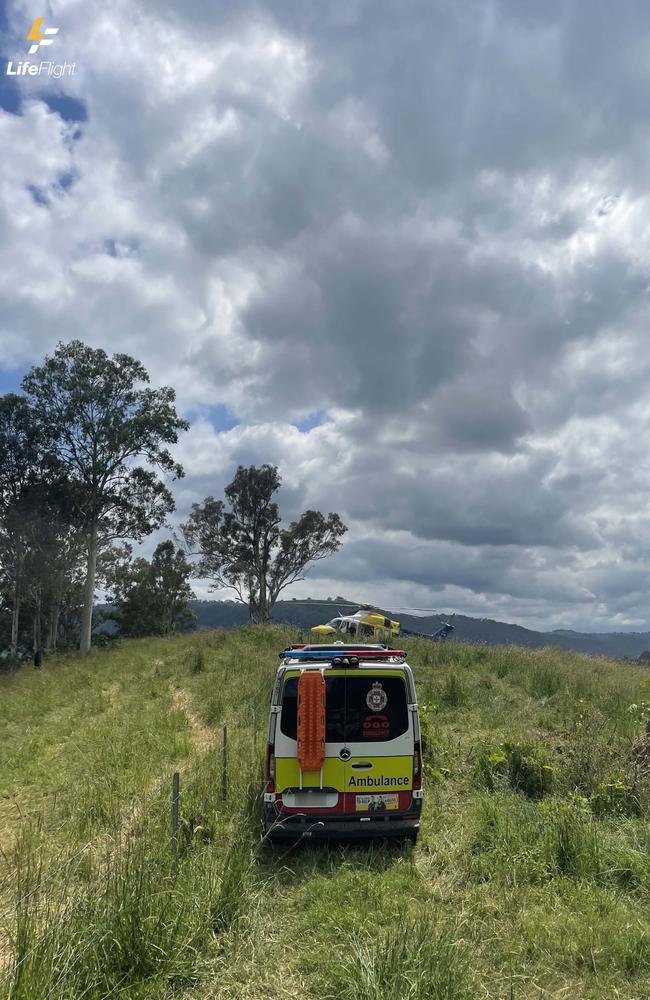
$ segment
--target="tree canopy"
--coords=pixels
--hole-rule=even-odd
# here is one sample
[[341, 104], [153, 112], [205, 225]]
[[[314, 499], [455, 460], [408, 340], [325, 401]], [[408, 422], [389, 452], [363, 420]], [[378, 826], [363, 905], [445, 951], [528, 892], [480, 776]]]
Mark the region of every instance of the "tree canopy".
[[193, 626], [196, 617], [188, 606], [188, 601], [194, 597], [189, 581], [192, 568], [181, 548], [176, 550], [173, 542], [169, 540], [158, 544], [150, 561], [140, 557], [131, 562], [125, 561], [118, 562], [107, 572], [108, 600], [112, 607], [108, 617], [117, 622], [120, 632], [126, 636], [166, 635], [176, 631], [185, 631]]
[[7, 624], [11, 662], [15, 662], [20, 648], [38, 650], [44, 644], [55, 648], [61, 632], [77, 614], [81, 601], [80, 589], [83, 539], [64, 469], [55, 454], [48, 454], [28, 399], [9, 392], [0, 399], [0, 628], [3, 646]]
[[337, 513], [324, 514], [309, 509], [286, 527], [282, 527], [280, 512], [274, 496], [282, 483], [277, 467], [266, 464], [260, 467], [238, 467], [234, 480], [224, 489], [225, 501], [209, 496], [201, 503], [193, 504], [189, 518], [181, 528], [189, 550], [199, 557], [194, 569], [195, 576], [211, 579], [213, 587], [233, 590], [241, 601], [248, 604], [251, 620], [268, 622], [279, 595], [286, 587], [302, 578], [308, 565], [336, 552], [347, 529]]
[[90, 648], [97, 556], [114, 539], [140, 540], [162, 524], [175, 505], [172, 495], [158, 473], [177, 478], [184, 472], [165, 446], [178, 441], [178, 432], [190, 426], [175, 413], [175, 392], [171, 387], [148, 388], [149, 376], [142, 363], [126, 354], [107, 355], [105, 351], [74, 341], [58, 345], [56, 351], [26, 375], [22, 384], [45, 455], [61, 465], [69, 482], [77, 516], [84, 529], [86, 544], [86, 574], [80, 648], [85, 653]]

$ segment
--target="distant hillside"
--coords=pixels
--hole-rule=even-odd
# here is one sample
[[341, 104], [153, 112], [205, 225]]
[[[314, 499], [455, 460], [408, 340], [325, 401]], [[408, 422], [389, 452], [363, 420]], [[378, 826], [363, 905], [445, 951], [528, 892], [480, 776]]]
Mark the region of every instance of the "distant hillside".
[[[417, 632], [432, 633], [446, 620], [455, 625], [454, 638], [460, 641], [493, 645], [512, 644], [533, 648], [552, 646], [585, 653], [616, 658], [636, 658], [644, 651], [650, 649], [650, 633], [582, 633], [569, 630], [539, 632], [513, 624], [487, 619], [478, 619], [462, 615], [437, 615], [422, 617], [385, 611], [386, 614], [397, 615], [403, 628]], [[352, 613], [354, 608], [344, 608], [337, 602], [311, 601], [303, 599], [299, 601], [280, 601], [275, 605], [274, 621], [289, 623], [306, 629], [329, 620], [337, 614], [340, 607], [345, 613]], [[242, 605], [228, 601], [194, 601], [190, 603], [197, 616], [198, 628], [230, 628], [245, 624], [248, 618], [247, 611]]]

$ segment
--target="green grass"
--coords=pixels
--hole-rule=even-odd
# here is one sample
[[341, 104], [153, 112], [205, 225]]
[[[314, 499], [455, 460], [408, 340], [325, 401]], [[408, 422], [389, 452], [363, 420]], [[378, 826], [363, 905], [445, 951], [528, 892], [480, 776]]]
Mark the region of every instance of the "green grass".
[[[408, 642], [422, 712], [426, 797], [419, 845], [271, 845], [261, 840], [261, 776], [268, 703], [279, 650], [294, 634], [274, 626], [131, 642], [93, 653], [89, 660], [60, 656], [40, 671], [0, 678], [0, 999], [97, 1000], [115, 997], [148, 1000], [256, 1000], [269, 997], [345, 1000], [580, 998], [591, 1000], [650, 998], [650, 782], [631, 750], [644, 727], [650, 675], [639, 667], [589, 659], [568, 653]], [[170, 852], [170, 782], [173, 769], [181, 770], [181, 827], [177, 860]], [[224, 723], [228, 725], [229, 765], [224, 787], [221, 742]]]

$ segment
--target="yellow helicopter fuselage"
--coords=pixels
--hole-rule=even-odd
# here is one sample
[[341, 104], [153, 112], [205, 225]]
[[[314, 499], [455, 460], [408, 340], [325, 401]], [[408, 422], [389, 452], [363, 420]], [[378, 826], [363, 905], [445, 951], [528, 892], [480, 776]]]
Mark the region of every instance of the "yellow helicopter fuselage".
[[400, 622], [388, 618], [376, 611], [362, 611], [350, 616], [338, 616], [326, 624], [316, 626], [311, 629], [312, 633], [323, 635], [331, 635], [340, 632], [348, 636], [353, 636], [358, 639], [365, 638], [371, 638], [381, 641], [388, 638], [397, 638], [400, 633]]

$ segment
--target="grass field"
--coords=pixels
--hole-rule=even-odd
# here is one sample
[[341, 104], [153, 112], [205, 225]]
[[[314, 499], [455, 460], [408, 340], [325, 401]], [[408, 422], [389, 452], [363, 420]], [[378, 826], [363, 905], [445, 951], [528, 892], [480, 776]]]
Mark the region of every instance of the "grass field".
[[[48, 661], [43, 670], [0, 679], [0, 997], [20, 1000], [96, 1000], [110, 998], [376, 1000], [574, 998], [650, 998], [650, 738], [643, 737], [650, 699], [650, 672], [632, 665], [602, 662], [562, 652], [408, 642], [409, 660], [415, 671], [425, 742], [426, 799], [419, 845], [329, 846], [261, 843], [260, 798], [268, 702], [279, 651], [296, 633], [271, 627], [128, 642], [82, 661], [73, 656]], [[176, 865], [170, 851], [171, 773], [181, 771], [181, 838]], [[229, 760], [223, 785], [222, 731], [228, 725]]]

